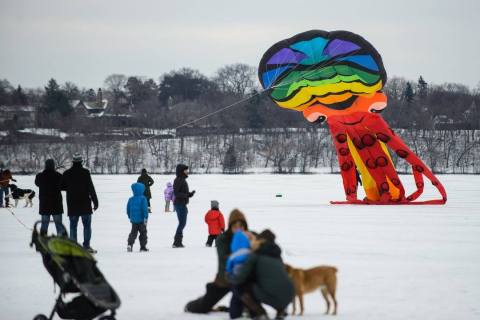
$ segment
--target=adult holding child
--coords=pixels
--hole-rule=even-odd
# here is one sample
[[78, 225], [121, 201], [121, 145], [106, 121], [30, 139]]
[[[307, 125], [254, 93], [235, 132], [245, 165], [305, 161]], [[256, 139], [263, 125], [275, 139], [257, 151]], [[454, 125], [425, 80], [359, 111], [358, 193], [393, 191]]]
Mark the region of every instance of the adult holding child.
[[175, 248], [183, 248], [183, 229], [185, 228], [187, 220], [188, 210], [187, 206], [190, 198], [194, 196], [195, 190], [190, 192], [188, 184], [186, 180], [188, 177], [189, 172], [188, 167], [184, 164], [178, 164], [176, 168], [176, 177], [174, 181], [173, 187], [175, 199], [174, 202], [174, 207], [177, 214], [178, 224], [174, 238], [174, 241], [172, 247]]
[[[187, 312], [201, 314], [209, 313], [218, 302], [231, 291], [232, 287], [227, 279], [226, 272], [226, 266], [227, 260], [231, 252], [231, 245], [234, 234], [241, 231], [248, 231], [248, 225], [245, 215], [237, 209], [234, 209], [230, 214], [228, 221], [228, 227], [226, 231], [218, 236], [216, 240], [217, 247], [218, 265], [217, 273], [214, 281], [206, 284], [206, 293], [202, 296], [192, 301], [188, 302], [184, 309]], [[253, 299], [246, 302], [250, 304], [247, 307], [251, 310], [259, 310], [262, 306]]]

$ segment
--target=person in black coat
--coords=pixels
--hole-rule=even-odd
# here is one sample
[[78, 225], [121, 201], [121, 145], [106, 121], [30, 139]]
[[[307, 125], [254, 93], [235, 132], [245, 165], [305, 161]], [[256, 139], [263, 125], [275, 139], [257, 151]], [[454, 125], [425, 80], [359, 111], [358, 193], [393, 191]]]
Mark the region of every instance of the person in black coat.
[[61, 187], [62, 175], [55, 170], [55, 163], [53, 159], [47, 159], [45, 162], [45, 170], [35, 176], [35, 185], [39, 187], [39, 213], [41, 216], [41, 223], [40, 234], [47, 234], [50, 218], [51, 215], [55, 223], [57, 234], [62, 235], [67, 233], [63, 226], [62, 221], [62, 214], [64, 213], [63, 206], [63, 201], [61, 191]]
[[145, 187], [144, 195], [147, 199], [149, 212], [151, 212], [151, 207], [150, 200], [152, 197], [150, 187], [154, 184], [154, 180], [148, 175], [147, 171], [144, 167], [141, 171], [141, 175], [138, 177], [137, 182], [142, 183]]
[[187, 205], [189, 202], [189, 198], [193, 197], [195, 191], [190, 192], [188, 184], [186, 180], [188, 177], [188, 166], [182, 164], [178, 164], [176, 168], [176, 177], [173, 186], [175, 199], [174, 202], [174, 207], [177, 214], [178, 224], [174, 238], [173, 248], [183, 248], [184, 246], [182, 242], [183, 240], [183, 230], [186, 224], [188, 211]]
[[[83, 160], [80, 154], [75, 154], [73, 158], [73, 163], [72, 167], [64, 172], [62, 180], [62, 190], [66, 191], [68, 214], [70, 222], [70, 239], [77, 241], [77, 227], [80, 216], [84, 229], [84, 238], [83, 247], [92, 252], [96, 252], [90, 246], [91, 232], [91, 214], [99, 207], [98, 200], [89, 170], [83, 168], [82, 164]], [[92, 202], [93, 204], [93, 212], [92, 209]]]

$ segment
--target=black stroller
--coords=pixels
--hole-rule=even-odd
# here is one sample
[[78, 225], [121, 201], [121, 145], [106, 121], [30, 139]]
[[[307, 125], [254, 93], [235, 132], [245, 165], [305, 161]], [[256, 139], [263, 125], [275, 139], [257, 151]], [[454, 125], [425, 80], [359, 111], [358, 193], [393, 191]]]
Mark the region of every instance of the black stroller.
[[[60, 292], [49, 318], [42, 314], [35, 316], [33, 320], [51, 320], [56, 312], [61, 319], [91, 320], [104, 313], [109, 310], [111, 315], [104, 315], [98, 320], [115, 320], [115, 310], [119, 308], [121, 302], [114, 290], [106, 280], [96, 265], [96, 259], [80, 245], [64, 236], [48, 236], [37, 231], [39, 221], [34, 224], [32, 236], [31, 246], [35, 245], [36, 251], [41, 253], [44, 265], [56, 284], [60, 287]], [[70, 301], [66, 303], [63, 299], [67, 293], [71, 294], [76, 296]]]

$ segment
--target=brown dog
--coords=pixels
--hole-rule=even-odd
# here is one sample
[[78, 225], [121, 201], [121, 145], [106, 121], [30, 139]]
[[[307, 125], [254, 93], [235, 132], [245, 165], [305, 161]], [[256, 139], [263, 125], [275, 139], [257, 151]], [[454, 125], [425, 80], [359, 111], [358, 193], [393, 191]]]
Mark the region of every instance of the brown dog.
[[295, 296], [293, 300], [293, 310], [292, 315], [294, 315], [296, 311], [296, 301], [295, 297], [298, 296], [300, 303], [300, 315], [303, 315], [304, 310], [303, 295], [314, 291], [319, 288], [327, 304], [327, 310], [325, 314], [329, 314], [330, 308], [329, 296], [332, 299], [334, 306], [332, 315], [336, 315], [337, 311], [336, 290], [337, 279], [336, 275], [337, 269], [331, 266], [321, 266], [308, 269], [300, 269], [294, 268], [287, 264], [285, 264], [286, 271], [293, 281], [295, 289]]

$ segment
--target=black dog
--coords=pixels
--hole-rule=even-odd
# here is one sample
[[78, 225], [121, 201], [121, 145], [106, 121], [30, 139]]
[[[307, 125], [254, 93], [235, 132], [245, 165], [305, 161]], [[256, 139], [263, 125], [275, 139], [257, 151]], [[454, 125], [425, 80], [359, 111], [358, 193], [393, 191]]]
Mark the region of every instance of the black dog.
[[19, 200], [23, 199], [26, 201], [25, 206], [26, 207], [30, 206], [31, 208], [33, 205], [32, 199], [35, 197], [35, 191], [34, 191], [30, 189], [22, 189], [18, 188], [15, 184], [10, 184], [9, 187], [11, 191], [11, 193], [6, 197], [13, 198], [15, 202], [14, 207], [17, 207], [18, 203]]

